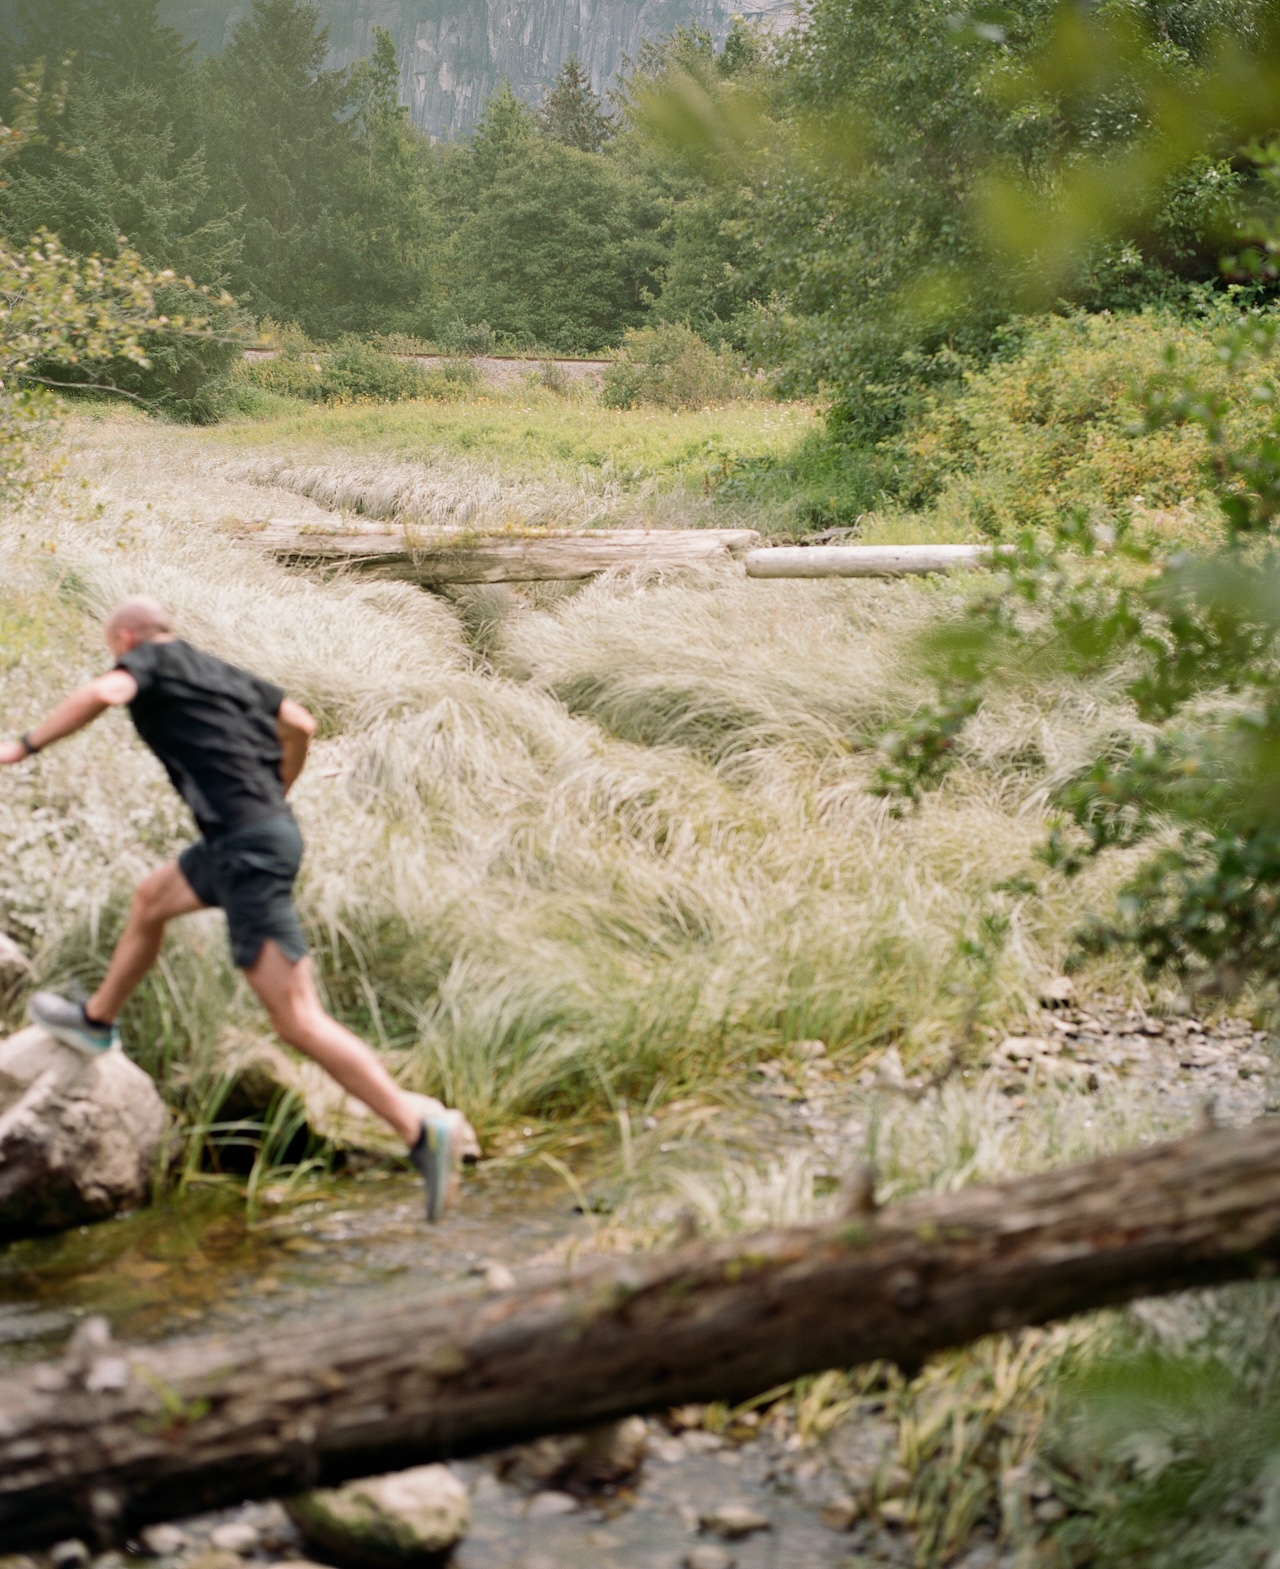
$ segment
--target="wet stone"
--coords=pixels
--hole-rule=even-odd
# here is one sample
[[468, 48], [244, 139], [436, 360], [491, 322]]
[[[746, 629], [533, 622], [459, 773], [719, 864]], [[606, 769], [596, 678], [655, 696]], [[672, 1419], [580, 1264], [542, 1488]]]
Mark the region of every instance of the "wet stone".
[[694, 1548], [683, 1558], [684, 1569], [733, 1569], [735, 1562], [734, 1558], [725, 1548], [712, 1544], [705, 1544]]
[[190, 1538], [184, 1530], [172, 1524], [157, 1524], [145, 1528], [140, 1535], [141, 1544], [148, 1554], [161, 1557], [173, 1555], [186, 1549], [190, 1544]]
[[233, 1521], [215, 1527], [209, 1537], [211, 1546], [244, 1555], [251, 1553], [259, 1546], [259, 1532], [252, 1524], [240, 1521]]
[[526, 1512], [530, 1519], [543, 1519], [577, 1513], [578, 1501], [570, 1494], [554, 1490], [545, 1490], [534, 1495], [528, 1504]]
[[769, 1518], [749, 1502], [734, 1501], [728, 1502], [701, 1516], [702, 1528], [732, 1540], [748, 1536], [756, 1532], [769, 1529], [771, 1525]]

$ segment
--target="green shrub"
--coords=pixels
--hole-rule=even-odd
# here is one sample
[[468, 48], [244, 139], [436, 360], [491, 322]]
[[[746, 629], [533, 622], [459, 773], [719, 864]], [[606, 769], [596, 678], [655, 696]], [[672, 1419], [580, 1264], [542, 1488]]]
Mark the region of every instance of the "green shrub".
[[455, 321], [446, 325], [438, 335], [440, 346], [445, 353], [451, 355], [480, 356], [493, 354], [497, 346], [497, 336], [487, 321], [469, 323]]
[[751, 394], [754, 388], [739, 362], [731, 353], [716, 351], [686, 325], [673, 323], [627, 331], [612, 365], [605, 374], [602, 399], [607, 407], [630, 408], [644, 403], [670, 409], [698, 408]]
[[[1148, 378], [1166, 369], [1171, 348], [1178, 370], [1196, 374], [1208, 392], [1228, 395], [1231, 422], [1242, 425], [1250, 418], [1247, 390], [1231, 386], [1217, 354], [1212, 327], [1154, 311], [1123, 318], [1108, 315], [1053, 317], [1036, 322], [1008, 344], [1017, 351], [967, 376], [962, 391], [934, 402], [893, 445], [902, 476], [901, 500], [916, 508], [930, 507], [940, 521], [965, 524], [997, 538], [1031, 526], [1048, 526], [1069, 507], [1082, 507], [1099, 523], [1129, 516], [1136, 497], [1139, 510], [1162, 515], [1165, 527], [1184, 526], [1189, 514], [1199, 512], [1209, 485], [1201, 467], [1207, 449], [1203, 432], [1190, 424], [1142, 431], [1136, 391]], [[1183, 521], [1169, 516], [1181, 507]]]
[[440, 369], [428, 370], [410, 359], [398, 358], [355, 337], [343, 339], [329, 351], [305, 345], [290, 336], [273, 358], [243, 362], [236, 374], [240, 381], [265, 392], [321, 403], [392, 402], [425, 398], [455, 398], [466, 394], [475, 383], [474, 369], [467, 363], [448, 363]]

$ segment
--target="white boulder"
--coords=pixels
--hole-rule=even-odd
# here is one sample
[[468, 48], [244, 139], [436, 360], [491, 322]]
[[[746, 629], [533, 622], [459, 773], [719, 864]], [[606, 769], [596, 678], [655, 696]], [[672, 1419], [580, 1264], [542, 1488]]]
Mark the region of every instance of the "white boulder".
[[0, 1041], [0, 1237], [60, 1229], [106, 1217], [147, 1200], [158, 1154], [168, 1127], [168, 1113], [150, 1077], [117, 1049], [92, 1059], [61, 1043], [35, 1025]]

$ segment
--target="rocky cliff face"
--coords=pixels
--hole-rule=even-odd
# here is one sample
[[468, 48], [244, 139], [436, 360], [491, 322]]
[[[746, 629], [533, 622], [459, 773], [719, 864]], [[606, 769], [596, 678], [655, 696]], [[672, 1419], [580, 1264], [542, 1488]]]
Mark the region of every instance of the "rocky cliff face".
[[[375, 25], [387, 28], [397, 42], [402, 67], [402, 95], [417, 124], [439, 138], [459, 135], [473, 125], [489, 96], [506, 76], [517, 95], [536, 105], [568, 56], [578, 55], [598, 91], [608, 88], [626, 53], [634, 55], [643, 39], [657, 39], [680, 25], [701, 25], [721, 42], [735, 14], [775, 25], [792, 10], [792, 0], [748, 0], [745, 7], [730, 0], [319, 0], [331, 40], [333, 64], [344, 65], [371, 52]], [[205, 52], [219, 52], [237, 21], [249, 10], [248, 0], [163, 0], [160, 10], [166, 21], [182, 29]]]

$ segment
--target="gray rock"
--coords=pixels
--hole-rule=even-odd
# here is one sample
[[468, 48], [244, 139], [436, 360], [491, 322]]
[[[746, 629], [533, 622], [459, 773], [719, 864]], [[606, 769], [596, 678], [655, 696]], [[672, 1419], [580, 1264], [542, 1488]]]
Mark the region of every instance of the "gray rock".
[[528, 1488], [593, 1489], [622, 1481], [639, 1470], [646, 1452], [648, 1437], [645, 1421], [637, 1416], [574, 1433], [547, 1437], [512, 1449], [501, 1459], [502, 1474], [511, 1482]]
[[535, 1519], [556, 1517], [576, 1513], [578, 1506], [577, 1500], [571, 1495], [558, 1490], [545, 1490], [534, 1494], [526, 1509], [527, 1517]]
[[0, 1235], [16, 1235], [63, 1228], [103, 1218], [148, 1199], [156, 1159], [168, 1126], [168, 1113], [150, 1077], [117, 1050], [91, 1059], [61, 1044], [41, 1028], [30, 1027], [0, 1042]]
[[90, 1554], [86, 1545], [78, 1539], [68, 1539], [55, 1544], [49, 1553], [50, 1562], [54, 1569], [86, 1569], [90, 1561]]
[[771, 1529], [770, 1519], [749, 1502], [733, 1501], [722, 1504], [712, 1511], [702, 1513], [699, 1519], [703, 1528], [731, 1540], [744, 1537], [758, 1531]]
[[711, 1544], [705, 1544], [694, 1548], [683, 1558], [684, 1569], [734, 1569], [735, 1560], [725, 1548]]
[[140, 1540], [146, 1552], [154, 1556], [164, 1557], [179, 1553], [190, 1545], [190, 1539], [185, 1531], [172, 1524], [158, 1524], [146, 1527], [141, 1533]]
[[313, 1491], [288, 1501], [286, 1508], [308, 1543], [353, 1569], [399, 1569], [441, 1555], [465, 1535], [470, 1523], [470, 1504], [465, 1485], [444, 1465], [431, 1465], [349, 1483], [337, 1489]]
[[244, 1521], [232, 1521], [217, 1526], [210, 1533], [209, 1541], [213, 1547], [245, 1555], [253, 1552], [259, 1546], [260, 1534], [256, 1527]]

